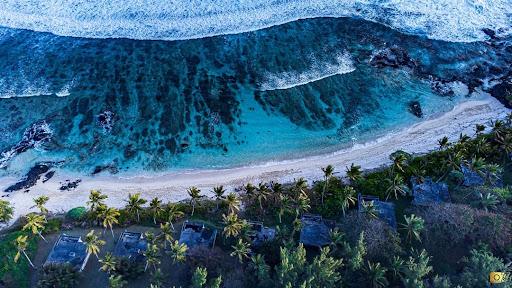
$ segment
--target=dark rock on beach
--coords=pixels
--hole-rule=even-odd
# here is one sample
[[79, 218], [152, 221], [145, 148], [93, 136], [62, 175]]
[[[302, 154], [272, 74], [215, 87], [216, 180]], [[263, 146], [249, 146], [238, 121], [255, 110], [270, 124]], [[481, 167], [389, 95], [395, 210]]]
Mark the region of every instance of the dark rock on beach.
[[115, 164], [110, 164], [108, 165], [99, 165], [95, 167], [92, 173], [92, 175], [95, 175], [105, 171], [107, 171], [112, 174], [116, 174], [120, 171], [119, 170]]
[[507, 79], [504, 79], [498, 84], [492, 87], [489, 91], [490, 94], [497, 99], [504, 105], [508, 108], [512, 108], [512, 77], [511, 77]]
[[59, 189], [59, 190], [64, 191], [68, 191], [77, 188], [79, 183], [83, 180], [80, 179], [78, 179], [74, 181], [66, 180], [65, 183], [63, 183]]
[[50, 172], [46, 173], [42, 180], [43, 184], [44, 183], [48, 181], [54, 176], [55, 172], [56, 171], [48, 171]]
[[420, 101], [413, 100], [415, 101], [410, 101], [408, 104], [408, 108], [409, 112], [416, 116], [416, 117], [421, 118], [423, 117], [423, 114], [421, 106], [419, 102]]
[[4, 190], [6, 192], [12, 192], [30, 188], [35, 185], [40, 178], [42, 174], [47, 173], [52, 166], [52, 163], [39, 163], [32, 167], [29, 171], [20, 181]]

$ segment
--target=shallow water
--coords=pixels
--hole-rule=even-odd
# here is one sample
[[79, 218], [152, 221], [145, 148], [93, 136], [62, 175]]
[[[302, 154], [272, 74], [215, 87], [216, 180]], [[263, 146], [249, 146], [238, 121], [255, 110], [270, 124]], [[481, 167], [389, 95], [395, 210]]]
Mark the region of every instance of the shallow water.
[[[0, 151], [7, 151], [22, 139], [25, 130], [37, 121], [45, 120], [53, 132], [51, 141], [40, 144], [8, 161], [4, 173], [17, 173], [40, 161], [64, 161], [63, 168], [91, 173], [97, 165], [115, 166], [121, 171], [158, 171], [188, 168], [209, 168], [230, 167], [298, 157], [325, 152], [370, 139], [421, 120], [408, 111], [410, 101], [419, 101], [425, 118], [450, 109], [457, 103], [468, 99], [467, 89], [458, 89], [450, 96], [440, 95], [429, 80], [430, 75], [449, 81], [471, 81], [478, 72], [484, 76], [493, 68], [498, 75], [512, 58], [502, 46], [490, 45], [483, 42], [455, 43], [427, 39], [422, 36], [406, 35], [385, 26], [362, 20], [343, 18], [317, 18], [297, 21], [253, 32], [183, 41], [153, 41], [147, 40], [74, 38], [10, 28], [0, 28], [0, 134]], [[378, 68], [369, 64], [374, 54], [393, 45], [403, 48], [418, 64], [417, 68]], [[102, 113], [112, 115], [112, 128], [100, 124]]]

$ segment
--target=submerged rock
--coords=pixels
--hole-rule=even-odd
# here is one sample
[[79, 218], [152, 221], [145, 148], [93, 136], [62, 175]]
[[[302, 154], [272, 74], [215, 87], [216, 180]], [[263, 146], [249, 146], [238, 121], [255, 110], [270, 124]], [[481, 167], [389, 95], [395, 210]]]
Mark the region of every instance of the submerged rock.
[[408, 108], [409, 112], [416, 116], [416, 117], [421, 118], [423, 117], [423, 114], [421, 106], [419, 101], [413, 100], [415, 101], [410, 101], [408, 104]]
[[512, 108], [512, 77], [508, 78], [510, 79], [504, 79], [499, 83], [491, 88], [489, 91], [490, 94], [497, 99], [504, 105], [508, 108]]
[[42, 120], [34, 123], [30, 127], [26, 129], [23, 135], [22, 139], [19, 143], [7, 150], [3, 151], [0, 155], [0, 168], [4, 168], [7, 166], [7, 162], [13, 158], [17, 155], [37, 146], [51, 139], [53, 133], [46, 121]]
[[20, 181], [4, 190], [4, 192], [12, 192], [26, 189], [30, 188], [35, 185], [40, 178], [42, 174], [47, 173], [49, 170], [53, 165], [54, 164], [49, 162], [47, 163], [39, 163], [32, 167], [29, 171]]
[[116, 174], [120, 171], [119, 170], [115, 164], [110, 164], [108, 165], [99, 165], [95, 167], [92, 173], [92, 175], [95, 175], [100, 173], [104, 171], [107, 171], [111, 173], [112, 174]]
[[386, 48], [375, 53], [370, 60], [371, 65], [379, 68], [390, 67], [394, 68], [405, 67], [414, 68], [417, 66], [417, 62], [411, 58], [406, 50], [397, 46], [391, 46], [393, 47]]
[[106, 110], [98, 115], [97, 118], [98, 125], [102, 128], [105, 134], [110, 133], [113, 127], [114, 123], [114, 116], [115, 116], [114, 112], [110, 111], [111, 110]]

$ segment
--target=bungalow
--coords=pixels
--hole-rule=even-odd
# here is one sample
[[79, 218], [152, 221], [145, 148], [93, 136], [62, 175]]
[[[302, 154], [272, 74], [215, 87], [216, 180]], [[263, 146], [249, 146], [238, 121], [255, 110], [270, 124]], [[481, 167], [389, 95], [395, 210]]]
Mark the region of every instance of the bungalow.
[[44, 266], [52, 264], [70, 264], [74, 268], [80, 271], [84, 269], [88, 259], [86, 250], [86, 246], [79, 236], [72, 236], [64, 234], [61, 234], [58, 239], [54, 245], [47, 258], [43, 265]]
[[143, 234], [139, 232], [134, 232], [124, 231], [120, 236], [117, 242], [114, 250], [113, 255], [119, 257], [125, 257], [131, 260], [136, 261], [142, 261], [144, 258], [144, 253], [147, 248], [147, 241], [143, 238]]
[[212, 248], [214, 247], [217, 233], [217, 230], [209, 227], [203, 222], [199, 221], [193, 221], [185, 220], [182, 226], [179, 242], [181, 244], [186, 244], [188, 248], [203, 247]]

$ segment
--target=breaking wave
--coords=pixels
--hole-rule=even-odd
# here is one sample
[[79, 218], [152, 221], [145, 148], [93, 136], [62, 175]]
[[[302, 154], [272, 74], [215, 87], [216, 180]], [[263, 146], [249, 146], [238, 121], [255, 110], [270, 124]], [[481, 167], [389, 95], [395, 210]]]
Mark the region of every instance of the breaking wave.
[[119, 38], [172, 40], [198, 38], [251, 31], [306, 18], [323, 17], [357, 17], [387, 25], [405, 33], [424, 35], [429, 38], [456, 42], [469, 42], [483, 40], [487, 37], [482, 31], [483, 28], [491, 29], [502, 35], [512, 34], [512, 0], [333, 0], [182, 0], [87, 0], [3, 0], [0, 16], [0, 26], [54, 33], [58, 35], [91, 38]]
[[349, 73], [355, 70], [350, 54], [346, 51], [345, 53], [338, 55], [333, 63], [324, 63], [320, 61], [313, 61], [313, 64], [308, 71], [300, 72], [284, 72], [277, 74], [274, 73], [263, 76], [264, 79], [260, 85], [260, 90], [263, 91], [288, 89], [299, 86], [318, 81], [335, 75], [339, 75]]

